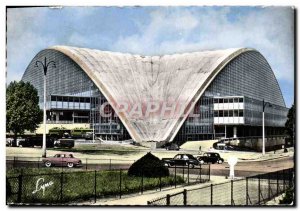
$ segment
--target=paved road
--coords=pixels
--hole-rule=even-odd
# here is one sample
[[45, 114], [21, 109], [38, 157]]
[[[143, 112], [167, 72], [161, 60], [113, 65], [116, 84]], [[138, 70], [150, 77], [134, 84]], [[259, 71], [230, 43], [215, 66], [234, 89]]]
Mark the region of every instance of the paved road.
[[[235, 167], [235, 176], [240, 177], [250, 176], [255, 175], [260, 173], [264, 173], [273, 171], [277, 171], [283, 169], [291, 168], [294, 166], [294, 162], [293, 157], [285, 157], [281, 158], [263, 161], [247, 161], [238, 163]], [[90, 169], [88, 170], [94, 169], [98, 170], [103, 169], [128, 169], [131, 164], [122, 163], [124, 164], [117, 164], [114, 163], [110, 164], [90, 164], [86, 167], [85, 165], [80, 168], [85, 169]], [[227, 162], [222, 164], [214, 164], [210, 165], [210, 169], [211, 175], [222, 176], [229, 176], [229, 166]], [[18, 161], [18, 163], [15, 163], [15, 167], [43, 167], [42, 163], [36, 162], [26, 162]], [[199, 169], [190, 169], [190, 174], [199, 174]], [[6, 161], [7, 167], [13, 167], [13, 162], [11, 159], [10, 161]], [[209, 167], [207, 165], [203, 165], [204, 170]], [[180, 169], [177, 169], [177, 172], [180, 173]], [[187, 173], [187, 169], [185, 169], [185, 173]], [[171, 171], [175, 171], [172, 168]]]
[[[253, 161], [239, 162], [235, 167], [235, 175], [238, 177], [242, 177], [255, 175], [261, 173], [265, 173], [273, 171], [277, 171], [283, 169], [291, 168], [294, 167], [294, 162], [293, 157], [283, 157], [285, 158], [281, 158], [263, 161]], [[222, 164], [217, 164], [211, 165], [211, 174], [214, 175], [224, 176], [229, 175], [229, 167], [228, 163], [224, 163]]]

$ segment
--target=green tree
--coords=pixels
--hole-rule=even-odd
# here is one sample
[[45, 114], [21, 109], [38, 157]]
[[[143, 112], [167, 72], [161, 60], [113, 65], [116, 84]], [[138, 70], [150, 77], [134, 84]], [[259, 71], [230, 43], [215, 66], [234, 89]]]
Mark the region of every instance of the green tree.
[[291, 137], [292, 141], [294, 140], [294, 136], [295, 124], [295, 108], [294, 103], [290, 109], [289, 109], [287, 117], [288, 118], [285, 124], [285, 129], [287, 134]]
[[26, 83], [22, 81], [18, 82], [14, 81], [9, 84], [6, 90], [6, 132], [13, 132], [15, 142], [18, 135], [23, 134], [25, 130], [34, 131], [42, 121], [43, 117], [43, 113], [38, 104], [39, 102], [38, 92], [30, 83]]

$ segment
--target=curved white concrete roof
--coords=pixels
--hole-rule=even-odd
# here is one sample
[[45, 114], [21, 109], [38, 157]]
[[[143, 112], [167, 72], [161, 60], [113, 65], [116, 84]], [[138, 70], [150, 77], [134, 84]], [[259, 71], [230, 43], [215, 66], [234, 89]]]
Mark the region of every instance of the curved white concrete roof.
[[115, 110], [118, 103], [127, 102], [131, 105], [141, 102], [149, 101], [162, 102], [174, 101], [178, 103], [189, 104], [186, 108], [186, 112], [177, 110], [175, 114], [164, 117], [154, 113], [143, 119], [131, 116], [126, 113], [119, 113], [119, 117], [130, 134], [133, 139], [137, 141], [172, 141], [191, 110], [217, 74], [222, 70], [224, 66], [234, 58], [244, 52], [249, 51], [253, 51], [253, 49], [244, 48], [208, 51], [160, 56], [143, 56], [127, 54], [108, 52], [97, 50], [64, 46], [55, 46], [48, 49], [53, 49], [63, 53], [76, 62], [86, 73], [97, 86]]

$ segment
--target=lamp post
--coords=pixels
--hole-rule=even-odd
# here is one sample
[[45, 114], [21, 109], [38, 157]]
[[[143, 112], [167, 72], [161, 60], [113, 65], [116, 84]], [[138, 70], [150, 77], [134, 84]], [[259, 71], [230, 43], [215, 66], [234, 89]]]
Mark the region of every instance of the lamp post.
[[272, 105], [268, 102], [265, 102], [263, 98], [263, 105], [262, 120], [262, 143], [263, 141], [262, 146], [262, 154], [265, 155], [265, 124], [264, 111], [267, 104], [269, 104], [270, 108], [271, 106]]
[[44, 73], [44, 99], [43, 122], [44, 127], [43, 140], [42, 153], [42, 157], [46, 157], [46, 77], [49, 65], [52, 64], [52, 67], [55, 68], [55, 63], [56, 62], [52, 61], [47, 62], [47, 58], [45, 56], [44, 61], [44, 62], [38, 60], [35, 64], [35, 67], [38, 67], [40, 63], [41, 67], [42, 66]]

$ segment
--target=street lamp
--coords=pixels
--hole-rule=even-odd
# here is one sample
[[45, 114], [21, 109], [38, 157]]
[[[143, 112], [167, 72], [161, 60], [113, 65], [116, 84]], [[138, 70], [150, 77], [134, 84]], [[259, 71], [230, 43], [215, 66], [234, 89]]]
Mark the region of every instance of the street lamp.
[[263, 98], [263, 105], [262, 120], [262, 143], [263, 141], [262, 146], [262, 154], [265, 155], [265, 128], [264, 113], [265, 107], [268, 103], [270, 108], [271, 106], [272, 105], [268, 102], [265, 102]]
[[44, 129], [43, 138], [42, 155], [42, 157], [46, 157], [46, 77], [49, 65], [52, 64], [52, 67], [55, 68], [55, 63], [56, 62], [52, 61], [47, 62], [47, 58], [45, 56], [44, 61], [45, 62], [40, 61], [36, 61], [35, 66], [36, 67], [38, 67], [39, 63], [43, 68], [44, 74], [44, 102], [43, 119]]

